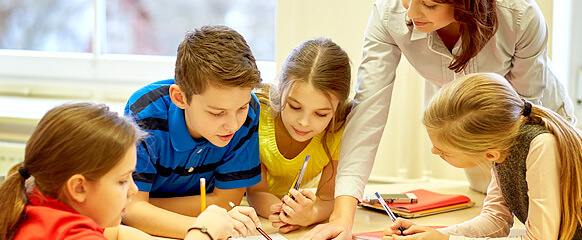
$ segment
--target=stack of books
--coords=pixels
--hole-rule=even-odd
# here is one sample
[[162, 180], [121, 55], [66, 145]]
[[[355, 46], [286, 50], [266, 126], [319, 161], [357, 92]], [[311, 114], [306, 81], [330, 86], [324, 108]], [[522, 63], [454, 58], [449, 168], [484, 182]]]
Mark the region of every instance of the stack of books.
[[[411, 190], [405, 193], [414, 193], [418, 200], [416, 203], [389, 203], [387, 204], [397, 216], [405, 218], [413, 218], [462, 209], [468, 208], [476, 204], [469, 197], [458, 194], [443, 194], [434, 192], [424, 189]], [[369, 201], [374, 198], [370, 197], [359, 204], [366, 208], [379, 211], [384, 212], [383, 207], [376, 201]]]

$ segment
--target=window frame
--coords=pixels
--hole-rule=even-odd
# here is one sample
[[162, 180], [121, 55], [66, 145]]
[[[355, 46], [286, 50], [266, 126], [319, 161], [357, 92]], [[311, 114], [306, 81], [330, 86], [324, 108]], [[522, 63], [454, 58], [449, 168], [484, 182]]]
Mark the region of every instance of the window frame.
[[[93, 0], [94, 9], [93, 44], [91, 53], [52, 52], [42, 51], [0, 49], [0, 64], [4, 67], [0, 68], [0, 95], [5, 95], [29, 97], [41, 97], [75, 99], [87, 99], [97, 101], [126, 101], [127, 97], [140, 86], [155, 81], [174, 77], [175, 56], [162, 56], [102, 53], [102, 39], [105, 32], [106, 0]], [[276, 66], [275, 61], [256, 61], [264, 82], [273, 82], [275, 78]]]

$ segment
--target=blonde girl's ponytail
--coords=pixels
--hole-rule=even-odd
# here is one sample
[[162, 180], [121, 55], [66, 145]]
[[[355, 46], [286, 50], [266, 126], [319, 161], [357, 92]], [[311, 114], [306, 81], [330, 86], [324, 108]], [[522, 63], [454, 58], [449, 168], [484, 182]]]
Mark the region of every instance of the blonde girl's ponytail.
[[561, 214], [560, 233], [559, 240], [568, 240], [573, 238], [578, 225], [582, 225], [582, 197], [580, 193], [582, 193], [582, 134], [566, 120], [556, 113], [544, 107], [533, 105], [531, 112], [525, 120], [532, 123], [543, 125], [556, 137], [560, 159], [560, 174]]

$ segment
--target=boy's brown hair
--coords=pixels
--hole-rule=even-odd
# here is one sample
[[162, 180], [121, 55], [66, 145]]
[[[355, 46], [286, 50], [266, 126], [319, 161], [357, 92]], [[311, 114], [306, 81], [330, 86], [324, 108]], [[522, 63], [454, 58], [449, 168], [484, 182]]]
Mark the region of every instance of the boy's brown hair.
[[175, 70], [175, 83], [185, 92], [186, 102], [190, 104], [191, 98], [194, 94], [203, 94], [209, 85], [216, 87], [245, 87], [252, 88], [259, 87], [261, 83], [260, 73], [256, 65], [255, 59], [250, 48], [242, 36], [234, 30], [228, 27], [220, 25], [209, 25], [187, 32], [184, 39], [180, 44], [178, 48]]

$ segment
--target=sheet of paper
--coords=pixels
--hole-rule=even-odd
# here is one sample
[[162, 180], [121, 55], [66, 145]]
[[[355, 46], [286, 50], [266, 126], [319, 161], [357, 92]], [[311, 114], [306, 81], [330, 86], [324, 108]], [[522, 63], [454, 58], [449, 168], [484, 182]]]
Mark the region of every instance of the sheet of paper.
[[[251, 236], [247, 236], [246, 238], [242, 237], [236, 238], [229, 238], [232, 240], [265, 240], [265, 238], [261, 235], [255, 235]], [[270, 237], [274, 240], [286, 240], [288, 239], [278, 233], [274, 233], [276, 234], [269, 234], [269, 238]]]

